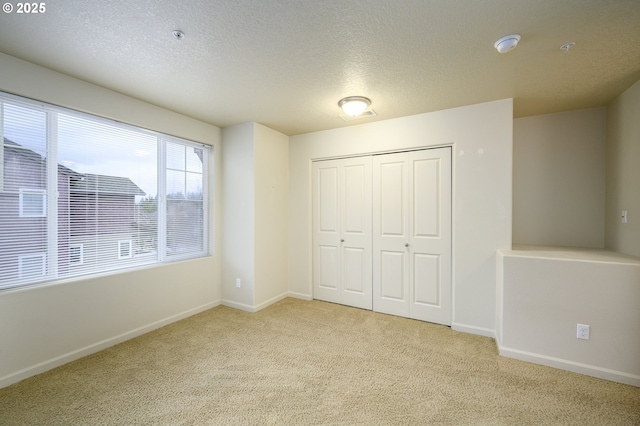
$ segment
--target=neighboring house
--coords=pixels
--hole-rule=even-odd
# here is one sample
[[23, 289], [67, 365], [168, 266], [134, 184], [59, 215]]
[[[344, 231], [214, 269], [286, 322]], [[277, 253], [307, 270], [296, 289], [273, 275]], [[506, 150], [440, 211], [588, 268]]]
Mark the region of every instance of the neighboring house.
[[[132, 258], [140, 242], [148, 240], [149, 227], [136, 226], [136, 196], [147, 195], [128, 178], [80, 173], [58, 164], [58, 207], [57, 211], [58, 239], [57, 243], [58, 257], [57, 267], [59, 276], [79, 272], [86, 265], [92, 267], [101, 262]], [[0, 265], [11, 265], [9, 275], [2, 276], [0, 280], [8, 280], [46, 274], [47, 232], [48, 224], [46, 186], [47, 171], [45, 158], [39, 154], [5, 138], [2, 165], [3, 170], [0, 191], [0, 242], [12, 241], [10, 246], [0, 246]], [[20, 239], [14, 241], [6, 237], [17, 230], [21, 233]]]
[[141, 239], [155, 236], [155, 229], [150, 236], [136, 225], [136, 196], [147, 195], [128, 178], [93, 174], [82, 174], [68, 177], [67, 183], [69, 198], [65, 200], [59, 199], [59, 210], [64, 208], [68, 210], [69, 246], [69, 266], [77, 270], [86, 265], [91, 268], [102, 262], [111, 262], [133, 258]]
[[204, 251], [204, 238], [202, 232], [204, 225], [202, 194], [189, 194], [185, 197], [180, 194], [167, 196], [167, 217], [171, 219], [167, 222], [166, 249], [167, 256], [179, 255], [193, 249], [194, 246], [200, 246]]

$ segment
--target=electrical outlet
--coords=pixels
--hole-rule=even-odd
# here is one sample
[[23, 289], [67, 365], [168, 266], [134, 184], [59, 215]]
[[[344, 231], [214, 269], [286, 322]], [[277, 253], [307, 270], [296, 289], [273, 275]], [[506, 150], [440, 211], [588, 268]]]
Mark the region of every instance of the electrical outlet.
[[622, 211], [621, 219], [621, 223], [625, 224], [628, 223], [628, 212], [625, 210]]
[[577, 324], [577, 338], [580, 339], [589, 340], [590, 338], [590, 326], [588, 325], [581, 324]]
[[240, 288], [241, 286], [241, 279], [237, 278], [236, 279], [235, 283], [236, 287], [236, 288]]

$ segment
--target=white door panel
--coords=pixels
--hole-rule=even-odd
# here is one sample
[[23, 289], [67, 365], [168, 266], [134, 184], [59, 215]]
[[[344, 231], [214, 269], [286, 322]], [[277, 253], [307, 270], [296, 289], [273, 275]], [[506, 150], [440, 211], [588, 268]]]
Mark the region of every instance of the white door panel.
[[344, 281], [344, 290], [348, 292], [358, 293], [362, 293], [365, 291], [364, 272], [365, 265], [370, 264], [364, 258], [364, 250], [360, 248], [355, 248], [345, 247], [343, 250], [343, 257], [345, 268]]
[[372, 309], [372, 247], [371, 232], [372, 228], [371, 185], [371, 157], [357, 157], [340, 160], [342, 165], [341, 186], [341, 224], [343, 224], [341, 232], [341, 259], [343, 263], [341, 269], [341, 303], [351, 306], [367, 309]]
[[387, 237], [404, 237], [407, 231], [406, 226], [405, 188], [405, 174], [406, 164], [393, 159], [398, 156], [393, 156], [393, 158], [385, 158], [386, 162], [379, 162], [379, 174], [378, 189], [380, 192], [379, 199], [384, 201], [378, 205], [380, 225], [380, 234]]
[[374, 296], [374, 311], [381, 312], [401, 316], [409, 316], [408, 304], [406, 303], [408, 290], [407, 286], [405, 253], [401, 252], [396, 252], [383, 250], [380, 253], [379, 263], [375, 266], [378, 268], [379, 277]]
[[319, 283], [320, 287], [330, 290], [338, 290], [338, 270], [337, 266], [338, 262], [338, 249], [334, 246], [326, 247], [328, 246], [319, 246], [319, 254], [320, 258], [319, 265]]
[[416, 151], [408, 153], [412, 177], [409, 190], [412, 215], [410, 248], [412, 255], [410, 283], [411, 292], [410, 317], [422, 320], [449, 325], [451, 324], [451, 148], [441, 148], [430, 150]]
[[373, 161], [373, 243], [374, 261], [373, 284], [374, 293], [373, 309], [381, 312], [450, 325], [451, 317], [451, 148], [434, 149], [374, 156]]
[[440, 227], [439, 215], [441, 207], [439, 183], [440, 158], [436, 159], [414, 160], [413, 165], [414, 173], [412, 181], [413, 212], [412, 216], [414, 237], [438, 237], [440, 233], [439, 229]]
[[339, 213], [338, 208], [338, 175], [338, 171], [337, 167], [318, 168], [320, 196], [318, 199], [319, 205], [319, 223], [321, 232], [338, 232], [337, 226]]
[[364, 207], [370, 205], [370, 200], [366, 200], [369, 196], [370, 191], [366, 188], [369, 184], [370, 172], [368, 165], [362, 164], [357, 164], [344, 167], [344, 222], [344, 232], [350, 234], [357, 234], [370, 236], [370, 229], [365, 228], [371, 224], [365, 217]]
[[409, 239], [409, 219], [407, 157], [406, 153], [373, 156], [373, 221], [374, 225], [373, 238], [373, 249], [375, 258], [373, 280], [373, 310], [380, 312], [402, 316], [408, 316], [409, 310], [409, 274], [407, 256], [408, 252], [405, 245]]
[[[367, 309], [372, 307], [371, 265], [372, 261], [371, 242], [372, 215], [371, 206], [371, 156], [344, 159], [313, 162], [313, 263], [314, 298]], [[336, 248], [336, 260], [323, 265], [322, 253], [328, 246]], [[336, 278], [333, 286], [325, 286], [322, 275], [330, 274]]]
[[313, 182], [313, 221], [314, 225], [313, 270], [314, 294], [318, 299], [333, 302], [339, 302], [340, 298], [339, 291], [339, 253], [340, 249], [339, 238], [339, 190], [338, 181], [339, 167], [331, 161], [322, 164], [314, 165], [313, 171], [314, 175]]
[[413, 260], [413, 283], [433, 282], [436, 285], [426, 286], [414, 285], [414, 303], [422, 305], [441, 306], [440, 294], [441, 290], [440, 267], [440, 255], [429, 255], [418, 253], [414, 253]]
[[370, 269], [371, 261], [371, 251], [358, 247], [343, 247], [343, 274], [342, 278], [343, 287], [341, 293], [341, 304], [368, 309], [371, 309], [371, 273]]

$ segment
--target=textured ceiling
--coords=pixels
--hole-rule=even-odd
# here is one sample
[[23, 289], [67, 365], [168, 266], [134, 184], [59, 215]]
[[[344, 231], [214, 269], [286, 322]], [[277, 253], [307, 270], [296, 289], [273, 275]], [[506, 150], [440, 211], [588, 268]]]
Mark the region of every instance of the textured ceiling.
[[[276, 0], [184, 0], [180, 1], [128, 0], [48, 0], [45, 13], [37, 15], [0, 14], [0, 51], [221, 127], [251, 120], [291, 135], [513, 97], [516, 117], [602, 106], [640, 79], [640, 1], [612, 0]], [[371, 97], [377, 116], [348, 122], [341, 121], [337, 100], [350, 94]], [[500, 56], [492, 46], [499, 37], [513, 33], [522, 34], [522, 41], [515, 51]], [[187, 36], [179, 42], [172, 37], [172, 30], [181, 29]], [[577, 44], [568, 52], [560, 51], [560, 45], [572, 41]]]

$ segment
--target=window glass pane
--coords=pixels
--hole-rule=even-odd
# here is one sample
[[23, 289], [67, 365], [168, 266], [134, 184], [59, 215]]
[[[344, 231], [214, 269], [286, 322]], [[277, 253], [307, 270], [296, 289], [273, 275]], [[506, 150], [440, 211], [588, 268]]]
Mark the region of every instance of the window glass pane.
[[23, 190], [20, 193], [20, 217], [42, 217], [46, 216], [46, 199], [44, 190], [39, 191], [37, 190], [33, 191]]
[[[59, 275], [73, 275], [117, 269], [157, 261], [157, 209], [152, 208], [148, 201], [157, 198], [157, 137], [148, 134], [72, 115], [59, 113], [58, 118], [58, 160], [66, 168], [60, 173], [58, 210], [59, 234]], [[83, 246], [83, 260], [81, 264], [74, 262], [67, 246]]]
[[19, 278], [41, 277], [45, 275], [46, 267], [46, 256], [43, 252], [39, 254], [27, 255], [20, 256], [19, 261]]
[[46, 112], [8, 103], [4, 103], [2, 109], [3, 123], [3, 154], [0, 158], [3, 158], [3, 166], [5, 178], [3, 191], [17, 192], [21, 189], [46, 189], [47, 168], [46, 161], [47, 152], [46, 125]]
[[185, 155], [186, 161], [179, 165], [179, 161], [169, 162], [169, 152], [174, 152], [178, 158], [176, 143], [167, 142], [167, 149], [167, 225], [167, 247], [166, 254], [167, 258], [205, 252], [207, 248], [204, 240], [206, 216], [204, 210], [204, 190], [205, 184], [203, 171], [205, 167], [204, 149], [188, 145], [181, 145], [182, 151]]
[[167, 256], [183, 256], [193, 252], [198, 253], [206, 249], [203, 244], [203, 227], [204, 223], [202, 202], [186, 200], [174, 199], [167, 202]]
[[19, 146], [45, 156], [47, 147], [46, 138], [47, 133], [46, 126], [46, 113], [40, 110], [10, 103], [5, 103], [3, 112], [4, 118], [4, 138]]
[[74, 244], [76, 245], [71, 245], [69, 248], [69, 261], [70, 265], [78, 265], [83, 263], [83, 245], [81, 244]]
[[176, 143], [166, 142], [166, 160], [168, 169], [183, 170], [185, 169], [185, 146]]
[[166, 177], [167, 197], [174, 199], [181, 199], [185, 198], [185, 174], [183, 171], [167, 170]]
[[48, 225], [46, 213], [47, 163], [46, 113], [41, 110], [8, 102], [0, 102], [1, 137], [0, 146], [0, 288], [17, 286], [34, 280], [41, 281], [46, 273], [46, 254], [48, 250]]
[[202, 160], [203, 153], [203, 149], [199, 148], [187, 147], [186, 154], [186, 171], [193, 172], [202, 173], [203, 167], [203, 158]]
[[202, 187], [203, 183], [202, 178], [202, 174], [190, 173], [186, 173], [186, 184], [187, 198], [191, 200], [202, 200], [203, 196], [203, 189]]

